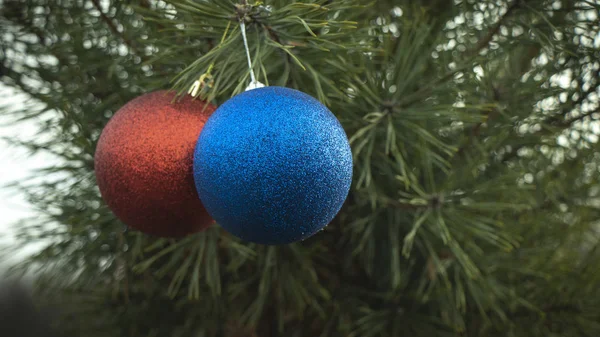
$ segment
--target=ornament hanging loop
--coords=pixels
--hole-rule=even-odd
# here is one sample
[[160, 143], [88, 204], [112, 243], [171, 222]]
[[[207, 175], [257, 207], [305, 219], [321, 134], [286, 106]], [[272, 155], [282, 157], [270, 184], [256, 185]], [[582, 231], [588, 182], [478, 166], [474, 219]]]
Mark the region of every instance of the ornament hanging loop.
[[253, 70], [251, 58], [247, 40], [245, 21], [244, 23], [245, 16], [240, 18], [240, 26], [246, 54], [249, 70], [251, 81], [251, 83], [246, 87], [245, 91], [247, 91], [258, 88], [265, 87], [264, 83], [257, 81]]
[[213, 84], [213, 77], [211, 74], [211, 72], [214, 66], [214, 61], [209, 67], [207, 71], [199, 77], [199, 79], [195, 81], [189, 89], [188, 94], [194, 97], [198, 96], [199, 91], [203, 89], [206, 86], [211, 87]]

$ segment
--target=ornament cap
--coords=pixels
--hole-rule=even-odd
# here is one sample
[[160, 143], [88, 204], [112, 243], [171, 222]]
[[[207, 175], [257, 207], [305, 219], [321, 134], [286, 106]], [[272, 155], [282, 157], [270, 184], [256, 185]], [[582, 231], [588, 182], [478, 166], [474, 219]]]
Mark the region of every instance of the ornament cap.
[[266, 86], [262, 83], [258, 81], [253, 81], [246, 87], [245, 91], [254, 90], [252, 89], [262, 88]]

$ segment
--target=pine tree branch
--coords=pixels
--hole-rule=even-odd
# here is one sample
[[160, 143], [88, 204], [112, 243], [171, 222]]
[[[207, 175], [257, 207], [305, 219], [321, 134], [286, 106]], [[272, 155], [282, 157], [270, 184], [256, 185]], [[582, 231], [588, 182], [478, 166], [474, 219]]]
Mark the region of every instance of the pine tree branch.
[[[469, 139], [460, 147], [454, 157], [457, 158], [461, 157], [474, 139], [479, 137], [481, 129], [484, 123], [488, 122], [494, 118], [500, 113], [497, 107], [494, 107], [489, 110], [485, 117], [483, 121], [479, 122], [472, 127]], [[495, 87], [493, 90], [493, 101], [497, 103], [500, 99], [500, 95], [498, 90]]]
[[384, 198], [383, 203], [387, 205], [394, 208], [409, 210], [414, 210], [432, 208], [439, 208], [448, 201], [441, 195], [434, 195], [429, 196], [426, 202], [418, 204], [402, 201]]
[[487, 47], [499, 31], [501, 27], [512, 13], [519, 7], [521, 0], [515, 0], [508, 8], [506, 12], [500, 18], [496, 23], [488, 32], [485, 37], [478, 42], [476, 46], [469, 54], [470, 56], [474, 56]]
[[431, 206], [429, 205], [417, 205], [408, 203], [400, 202], [395, 202], [391, 203], [388, 203], [395, 208], [409, 210], [413, 210], [427, 208]]
[[124, 232], [119, 232], [118, 237], [118, 247], [119, 251], [116, 258], [117, 260], [117, 273], [122, 273], [121, 277], [124, 284], [124, 288], [123, 290], [125, 303], [130, 303], [129, 278], [129, 272], [128, 265], [126, 260], [124, 248], [125, 244], [124, 239]]
[[464, 68], [458, 68], [450, 72], [445, 75], [434, 82], [420, 89], [412, 95], [414, 98], [406, 101], [398, 105], [393, 107], [394, 111], [398, 111], [402, 108], [405, 108], [416, 102], [418, 102], [422, 100], [420, 97], [423, 95], [429, 94], [436, 86], [446, 82], [450, 80], [459, 72]]
[[594, 114], [596, 113], [600, 113], [600, 109], [595, 109], [597, 110], [593, 110], [580, 115], [579, 116], [569, 120], [562, 123], [561, 122], [561, 126], [565, 127], [569, 127], [573, 125], [575, 122], [580, 121], [587, 117], [589, 117]]
[[[494, 37], [499, 31], [501, 27], [512, 13], [520, 6], [520, 0], [515, 0], [508, 8], [506, 12], [488, 32], [476, 45], [471, 51], [466, 53], [470, 60], [477, 56], [483, 49], [487, 47]], [[448, 73], [433, 83], [419, 90], [411, 96], [413, 99], [402, 102], [399, 106], [399, 108], [406, 107], [421, 100], [421, 96], [429, 93], [438, 85], [452, 79], [456, 74], [465, 69], [462, 67], [457, 67], [456, 69]], [[481, 124], [473, 127], [479, 129]]]
[[[493, 39], [507, 19], [520, 4], [520, 0], [515, 0], [508, 8], [506, 12], [488, 32], [484, 38], [479, 41], [474, 49], [469, 54], [472, 56], [476, 55], [485, 48], [486, 48]], [[479, 136], [483, 124], [488, 122], [499, 114], [498, 108], [494, 107], [488, 111], [483, 121], [479, 122], [472, 127], [468, 141], [461, 146], [454, 157], [457, 158], [461, 157], [473, 139]], [[500, 94], [498, 88], [493, 88], [493, 102], [500, 102]]]
[[[268, 35], [272, 40], [281, 45], [283, 45], [283, 44], [279, 36], [271, 26], [265, 24], [259, 23], [266, 31]], [[288, 65], [290, 68], [294, 62], [289, 54], [282, 51], [280, 51], [284, 60]], [[291, 75], [288, 80], [288, 85], [294, 83], [293, 77]]]
[[100, 5], [98, 0], [91, 0], [91, 1], [100, 14], [101, 18], [115, 35], [119, 37], [123, 42], [131, 50], [140, 57], [144, 57], [137, 49], [133, 44], [123, 33], [119, 31], [117, 27], [114, 23], [103, 11]]
[[[529, 142], [528, 143], [524, 143], [514, 147], [512, 151], [503, 158], [502, 157], [502, 162], [505, 163], [513, 159], [518, 156], [518, 151], [530, 145], [535, 145], [540, 143], [538, 142], [533, 143]], [[600, 108], [595, 110], [591, 111], [561, 124], [561, 131], [569, 128], [576, 122], [592, 115], [595, 113], [600, 113]], [[546, 136], [551, 133], [548, 129], [544, 129], [537, 135], [542, 136]]]
[[[152, 9], [151, 5], [150, 0], [140, 0], [140, 7], [141, 7], [147, 10], [151, 10]], [[160, 30], [164, 29], [165, 27], [162, 23], [158, 22], [156, 22], [156, 27]]]
[[[573, 101], [568, 107], [563, 107], [560, 113], [552, 116], [540, 123], [546, 125], [550, 125], [558, 127], [562, 130], [568, 129], [570, 127], [576, 122], [581, 120], [594, 114], [600, 112], [600, 109], [593, 110], [571, 119], [560, 121], [560, 119], [570, 112], [587, 99], [589, 95], [596, 92], [600, 86], [589, 86], [591, 87], [580, 95], [577, 100]], [[530, 144], [522, 144], [516, 147], [507, 155], [501, 160], [504, 164], [517, 156], [519, 150]], [[551, 130], [544, 128], [537, 134], [540, 136], [547, 136], [551, 134]]]
[[[599, 87], [598, 85], [594, 86], [590, 86], [588, 90], [581, 92], [579, 97], [568, 106], [563, 108], [560, 113], [546, 119], [542, 124], [549, 125], [554, 125], [558, 124], [560, 126], [568, 126], [572, 124], [570, 120], [568, 121], [559, 121], [562, 119], [572, 110], [585, 101], [589, 96], [597, 91]], [[586, 116], [581, 116], [582, 119]]]
[[270, 38], [272, 39], [279, 44], [282, 44], [282, 42], [279, 36], [274, 30], [271, 26], [265, 24], [261, 24], [261, 25], [267, 32]]

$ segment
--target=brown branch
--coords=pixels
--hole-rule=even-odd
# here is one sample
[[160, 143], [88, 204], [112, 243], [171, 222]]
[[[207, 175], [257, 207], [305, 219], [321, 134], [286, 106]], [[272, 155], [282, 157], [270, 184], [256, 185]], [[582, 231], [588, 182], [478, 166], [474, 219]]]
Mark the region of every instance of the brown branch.
[[151, 9], [151, 4], [149, 0], [140, 0], [140, 6], [146, 9]]
[[[515, 0], [508, 8], [506, 12], [502, 16], [488, 32], [485, 37], [480, 40], [475, 47], [468, 55], [474, 56], [489, 45], [507, 19], [519, 6], [521, 0]], [[474, 125], [471, 130], [471, 135], [466, 143], [461, 146], [454, 157], [457, 158], [461, 157], [473, 139], [479, 136], [482, 127], [484, 123], [487, 123], [499, 115], [499, 110], [495, 107], [490, 109], [486, 115], [484, 120]], [[493, 102], [499, 102], [501, 98], [499, 90], [497, 88], [493, 88]], [[521, 72], [524, 73], [523, 69]]]
[[[466, 53], [469, 58], [473, 58], [475, 56], [489, 44], [493, 38], [499, 31], [501, 26], [520, 4], [520, 0], [515, 0], [508, 8], [506, 12], [488, 32], [484, 38], [479, 41], [474, 49]], [[414, 98], [401, 103], [400, 107], [406, 107], [422, 99], [419, 99], [420, 95], [428, 93], [431, 91], [438, 85], [452, 79], [457, 73], [465, 69], [464, 67], [457, 67], [456, 69], [448, 73], [433, 83], [430, 84], [411, 95]], [[480, 124], [477, 128], [481, 128]]]
[[[480, 134], [481, 129], [484, 123], [487, 123], [498, 115], [499, 115], [499, 111], [497, 107], [492, 107], [486, 115], [485, 120], [479, 122], [473, 126], [471, 130], [471, 134], [469, 138], [458, 150], [454, 157], [459, 158], [464, 153], [468, 146], [474, 138], [477, 138]], [[494, 88], [493, 98], [494, 102], [498, 102], [500, 99], [500, 95], [498, 89]]]
[[[564, 106], [559, 113], [553, 115], [540, 122], [540, 124], [562, 128], [562, 130], [569, 128], [576, 122], [594, 114], [600, 112], [600, 109], [581, 114], [580, 116], [568, 120], [564, 120], [565, 116], [574, 109], [581, 104], [588, 98], [590, 94], [597, 92], [599, 85], [591, 86], [587, 91], [577, 93], [580, 95], [576, 100], [571, 102], [568, 106]], [[534, 145], [529, 143], [525, 143], [514, 147], [513, 151], [505, 156], [501, 161], [504, 163], [513, 159], [516, 157], [519, 150], [529, 145]], [[545, 128], [536, 134], [539, 136], [549, 136], [552, 130]]]
[[111, 19], [103, 12], [98, 0], [91, 0], [94, 6], [100, 14], [101, 18], [108, 26], [113, 33], [114, 34], [120, 37], [124, 44], [128, 46], [130, 50], [136, 53], [138, 56], [143, 57], [138, 50], [134, 47], [132, 42], [124, 36], [124, 34], [117, 29], [117, 27]]
[[563, 122], [560, 126], [569, 127], [573, 125], [574, 123], [583, 119], [590, 116], [595, 113], [600, 113], [600, 109], [595, 109], [597, 110], [590, 111], [586, 113], [584, 113], [579, 116]]
[[[277, 43], [281, 45], [283, 45], [283, 44], [279, 36], [271, 26], [265, 24], [259, 23], [266, 31], [269, 37], [270, 38]], [[280, 51], [281, 54], [285, 61], [290, 67], [293, 63], [291, 56], [283, 51]], [[288, 80], [288, 85], [294, 83], [294, 81], [291, 75], [291, 73]]]
[[414, 97], [403, 102], [393, 109], [398, 110], [402, 108], [405, 108], [416, 102], [423, 101], [419, 96], [430, 93], [436, 86], [441, 84], [451, 79], [459, 72], [465, 69], [461, 67], [446, 74], [442, 77], [428, 85], [420, 89], [413, 93], [410, 97]]
[[[561, 131], [571, 127], [574, 123], [592, 115], [595, 113], [600, 113], [600, 108], [595, 110], [585, 113], [575, 118], [565, 121], [556, 126], [561, 127]], [[517, 146], [508, 154], [502, 159], [503, 164], [504, 163], [511, 160], [517, 156], [519, 150], [529, 145], [535, 145], [530, 143], [526, 143]], [[551, 132], [547, 129], [543, 129], [537, 134], [540, 136], [548, 136]]]
[[554, 125], [558, 124], [560, 126], [566, 123], [572, 123], [569, 121], [560, 121], [560, 119], [565, 117], [567, 113], [574, 109], [581, 104], [588, 98], [590, 94], [595, 93], [598, 89], [598, 85], [592, 86], [587, 90], [583, 92], [579, 92], [580, 96], [567, 107], [562, 108], [560, 113], [552, 116], [543, 121], [542, 124]]
[[479, 41], [474, 49], [468, 53], [472, 56], [478, 54], [482, 50], [487, 47], [494, 37], [499, 31], [501, 27], [509, 16], [511, 15], [514, 10], [518, 8], [520, 4], [520, 0], [515, 0], [508, 8], [507, 10], [491, 29], [488, 32], [484, 38]]
[[263, 24], [262, 26], [267, 32], [272, 39], [277, 42], [277, 43], [282, 44], [281, 40], [277, 33], [275, 32], [271, 26], [265, 25]]

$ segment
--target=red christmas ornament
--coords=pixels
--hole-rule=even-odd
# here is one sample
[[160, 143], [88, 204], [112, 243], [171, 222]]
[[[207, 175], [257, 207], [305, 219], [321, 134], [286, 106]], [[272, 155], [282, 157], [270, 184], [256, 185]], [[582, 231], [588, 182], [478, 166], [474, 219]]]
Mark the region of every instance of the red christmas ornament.
[[202, 204], [196, 191], [193, 176], [193, 153], [199, 135], [206, 121], [216, 107], [201, 101], [193, 100], [191, 96], [186, 96], [173, 102], [176, 93], [171, 91], [157, 91], [136, 98], [125, 105], [112, 117], [104, 129], [98, 142], [95, 157], [95, 170], [98, 184], [102, 197], [117, 217], [127, 225], [148, 234], [164, 237], [180, 237], [203, 230], [214, 223]]

